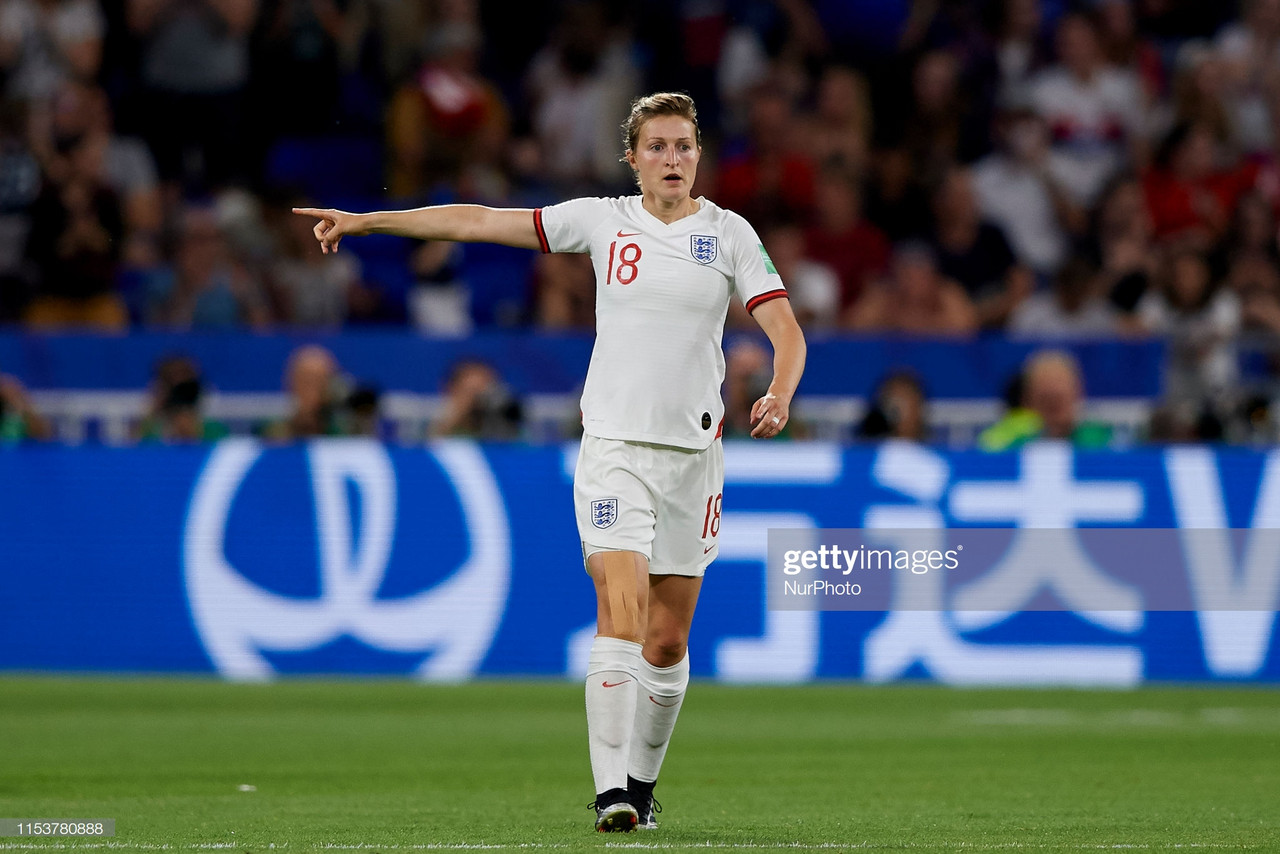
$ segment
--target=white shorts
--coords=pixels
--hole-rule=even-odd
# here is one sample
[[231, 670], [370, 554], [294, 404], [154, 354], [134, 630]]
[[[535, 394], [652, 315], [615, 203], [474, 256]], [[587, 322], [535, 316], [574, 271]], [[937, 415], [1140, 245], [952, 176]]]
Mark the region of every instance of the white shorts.
[[574, 479], [575, 513], [585, 559], [601, 551], [622, 550], [639, 552], [649, 560], [649, 573], [701, 576], [717, 555], [724, 476], [723, 448], [719, 439], [703, 451], [586, 436], [582, 438]]

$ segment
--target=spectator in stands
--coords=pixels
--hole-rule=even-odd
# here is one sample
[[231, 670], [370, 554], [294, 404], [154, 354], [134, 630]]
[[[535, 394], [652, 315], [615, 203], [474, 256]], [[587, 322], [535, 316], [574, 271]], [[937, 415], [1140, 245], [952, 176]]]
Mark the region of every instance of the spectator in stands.
[[772, 378], [772, 361], [769, 352], [752, 338], [744, 337], [732, 342], [726, 349], [724, 396], [726, 405], [723, 429], [725, 438], [748, 438], [754, 426], [751, 422], [751, 404], [765, 393]]
[[897, 47], [899, 53], [910, 55], [937, 46], [943, 46], [955, 52], [968, 73], [974, 65], [989, 59], [991, 37], [985, 25], [991, 10], [982, 8], [988, 4], [971, 3], [964, 0], [944, 0], [940, 2], [912, 3], [908, 17], [903, 23], [899, 32]]
[[106, 93], [101, 87], [78, 81], [69, 81], [60, 86], [49, 101], [32, 108], [30, 135], [34, 150], [48, 175], [59, 184], [71, 177], [75, 165], [67, 155], [68, 146], [81, 139], [93, 153], [94, 179], [114, 194], [118, 201], [123, 222], [123, 242], [120, 250], [121, 260], [126, 267], [143, 268], [154, 266], [160, 259], [160, 236], [164, 213], [155, 162], [146, 144], [139, 138], [119, 135], [114, 131], [111, 107]]
[[1257, 167], [1249, 164], [1233, 164], [1219, 167], [1219, 151], [1211, 128], [1207, 125], [1185, 124], [1175, 128], [1162, 143], [1155, 166], [1144, 179], [1144, 195], [1157, 239], [1189, 241], [1202, 248], [1211, 248], [1226, 234], [1237, 202], [1253, 185], [1257, 172]]
[[806, 255], [835, 271], [839, 281], [839, 309], [841, 314], [855, 303], [871, 282], [884, 274], [888, 266], [891, 249], [888, 239], [882, 231], [863, 216], [861, 187], [857, 177], [846, 169], [833, 167], [822, 170], [815, 194], [815, 217], [806, 232]]
[[920, 442], [927, 441], [930, 432], [927, 415], [927, 395], [920, 377], [911, 370], [896, 370], [890, 372], [878, 382], [871, 406], [857, 427], [855, 438], [869, 440], [899, 439]]
[[812, 162], [824, 169], [836, 169], [858, 176], [866, 174], [870, 167], [870, 152], [873, 121], [868, 83], [861, 74], [849, 67], [831, 66], [824, 71], [817, 82], [815, 110], [807, 118], [802, 136]]
[[[826, 61], [829, 55], [827, 35], [818, 12], [809, 0], [786, 0], [752, 8], [727, 4], [680, 4], [675, 22], [665, 12], [651, 16], [665, 37], [673, 25], [683, 36], [683, 67], [678, 73], [681, 80], [688, 80], [693, 88], [699, 88], [700, 67], [715, 65], [715, 86], [718, 99], [712, 99], [709, 92], [697, 101], [713, 105], [709, 118], [714, 117], [721, 130], [731, 136], [740, 134], [748, 124], [748, 116], [755, 93], [762, 84], [770, 83], [792, 100], [805, 97], [810, 91], [812, 71]], [[714, 101], [719, 100], [719, 113], [714, 112]]]
[[698, 103], [714, 104], [718, 107], [717, 124], [725, 134], [732, 137], [741, 134], [747, 126], [747, 117], [753, 93], [776, 73], [766, 42], [770, 35], [760, 19], [730, 16], [724, 8], [683, 6], [681, 15], [686, 35], [684, 49], [686, 56], [692, 54], [690, 66], [714, 66], [715, 99], [694, 91]]
[[562, 17], [550, 43], [532, 59], [525, 82], [532, 101], [532, 121], [547, 172], [565, 193], [581, 188], [620, 190], [631, 186], [631, 174], [617, 158], [613, 117], [623, 112], [641, 83], [630, 36], [616, 7], [601, 0], [588, 0], [564, 5]]
[[342, 388], [338, 362], [328, 349], [318, 345], [303, 345], [290, 354], [285, 371], [285, 386], [290, 398], [290, 414], [283, 419], [269, 423], [260, 432], [265, 438], [280, 441], [290, 441], [314, 437], [344, 435], [346, 431], [340, 413], [346, 397]]
[[191, 207], [183, 214], [172, 266], [153, 271], [149, 276], [147, 314], [150, 324], [173, 329], [229, 329], [245, 327], [265, 328], [270, 318], [260, 283], [253, 271], [235, 256], [213, 208]]
[[[827, 265], [807, 254], [804, 230], [794, 221], [779, 220], [761, 232], [761, 238], [777, 272], [787, 284], [788, 294], [798, 322], [807, 329], [831, 328], [837, 324], [841, 302], [840, 283], [836, 273]], [[743, 306], [731, 304], [731, 310], [740, 309], [745, 321], [751, 319]]]
[[299, 135], [331, 132], [338, 113], [343, 77], [353, 65], [369, 24], [370, 13], [367, 4], [361, 0], [260, 0], [260, 12], [252, 43], [252, 93], [256, 102], [253, 117], [255, 132], [269, 141], [283, 134]]
[[1151, 221], [1145, 205], [1140, 183], [1130, 178], [1121, 178], [1113, 183], [1104, 193], [1095, 216], [1090, 241], [1090, 256], [1099, 271], [1099, 288], [1119, 311], [1122, 328], [1140, 329], [1136, 317], [1136, 309], [1156, 272], [1157, 253], [1154, 246]]
[[26, 255], [38, 273], [32, 301], [27, 306], [24, 319], [29, 328], [44, 330], [79, 328], [118, 331], [126, 329], [129, 321], [126, 306], [115, 288], [124, 226], [119, 200], [102, 179], [103, 139], [85, 136], [66, 141], [60, 153], [68, 167], [63, 176], [46, 175], [43, 191], [31, 209], [31, 227], [27, 242]]
[[1034, 289], [1034, 279], [1029, 269], [1018, 262], [1006, 237], [999, 227], [982, 219], [974, 186], [972, 171], [966, 168], [953, 168], [946, 171], [933, 197], [933, 227], [929, 239], [937, 260], [938, 270], [941, 275], [960, 284], [976, 307], [979, 324], [985, 328], [1002, 328], [1012, 312]]
[[736, 210], [760, 229], [776, 218], [807, 219], [813, 208], [815, 191], [815, 164], [800, 143], [799, 127], [792, 104], [787, 95], [770, 84], [763, 84], [752, 94], [745, 151], [727, 154], [723, 159], [715, 191], [716, 203], [728, 209]]
[[459, 244], [446, 241], [429, 241], [415, 248], [410, 258], [410, 264], [415, 280], [407, 296], [407, 305], [410, 322], [415, 329], [428, 334], [452, 337], [460, 337], [470, 334], [474, 327], [471, 309], [471, 296], [467, 283], [459, 274], [464, 248]]
[[[1237, 256], [1258, 253], [1280, 265], [1280, 238], [1275, 211], [1264, 195], [1255, 189], [1241, 196], [1235, 207], [1232, 227], [1224, 243], [1223, 250], [1228, 260]], [[1216, 268], [1223, 269], [1228, 263], [1219, 263]]]
[[[368, 302], [363, 285], [359, 260], [354, 254], [328, 255], [314, 252], [314, 238], [309, 227], [297, 217], [280, 212], [275, 218], [279, 252], [272, 258], [267, 271], [267, 282], [276, 307], [276, 317], [285, 324], [299, 327], [336, 329], [343, 326], [353, 306], [358, 307]], [[298, 199], [296, 205], [310, 204], [307, 200]]]
[[1280, 0], [1245, 0], [1242, 5], [1242, 18], [1222, 29], [1215, 39], [1214, 49], [1225, 65], [1226, 86], [1224, 93], [1225, 104], [1231, 117], [1237, 145], [1247, 154], [1259, 154], [1269, 152], [1275, 144], [1273, 115], [1280, 92]]
[[0, 175], [5, 176], [0, 182], [0, 323], [19, 321], [29, 296], [30, 280], [35, 273], [25, 261], [26, 242], [31, 223], [31, 209], [42, 192], [41, 166], [27, 144], [25, 110], [19, 102], [0, 98]]
[[1240, 303], [1242, 331], [1249, 333], [1261, 333], [1264, 340], [1269, 340], [1271, 335], [1280, 333], [1280, 271], [1266, 254], [1258, 252], [1240, 254], [1233, 258], [1227, 274], [1226, 283], [1232, 293], [1236, 295]]
[[1095, 338], [1116, 336], [1120, 330], [1116, 310], [1099, 290], [1097, 272], [1087, 260], [1074, 258], [1067, 261], [1054, 277], [1053, 286], [1049, 291], [1039, 291], [1031, 296], [1014, 310], [1008, 326], [1009, 335], [1016, 337], [1047, 338]]
[[1220, 441], [1224, 438], [1234, 444], [1241, 444], [1266, 449], [1274, 447], [1280, 439], [1280, 426], [1277, 422], [1273, 401], [1266, 394], [1252, 394], [1247, 396], [1238, 407], [1222, 433], [1215, 438]]
[[[892, 243], [915, 237], [929, 217], [929, 194], [923, 183], [923, 174], [916, 172], [910, 152], [902, 147], [886, 147], [878, 150], [873, 157], [873, 173], [864, 198], [866, 218], [886, 235]], [[929, 174], [936, 174], [938, 170], [932, 169]]]
[[867, 290], [845, 316], [845, 328], [862, 332], [876, 332], [918, 335], [970, 335], [978, 330], [978, 314], [966, 292], [959, 284], [942, 276], [939, 272], [935, 252], [926, 244], [915, 240], [896, 246], [890, 273], [887, 279]]
[[1060, 350], [1041, 350], [1032, 354], [1023, 367], [1019, 401], [998, 422], [982, 432], [977, 440], [979, 448], [986, 451], [1001, 451], [1013, 449], [1032, 441], [1043, 439], [1068, 441], [1080, 448], [1091, 449], [1107, 447], [1113, 441], [1110, 425], [1083, 419], [1081, 415], [1085, 392], [1078, 362], [1068, 352]]
[[1225, 98], [1227, 80], [1225, 62], [1202, 41], [1191, 41], [1182, 45], [1177, 54], [1171, 97], [1157, 103], [1152, 110], [1151, 128], [1154, 138], [1162, 138], [1180, 124], [1203, 126], [1211, 130], [1214, 140], [1220, 145], [1235, 147], [1233, 119], [1228, 111]]
[[430, 435], [434, 437], [457, 436], [489, 440], [509, 440], [519, 438], [523, 425], [523, 412], [519, 401], [502, 381], [496, 369], [486, 362], [474, 359], [466, 359], [455, 364], [447, 375], [444, 388], [444, 402], [442, 416], [431, 424]]
[[[726, 350], [726, 363], [723, 391], [726, 406], [723, 427], [723, 438], [749, 439], [755, 425], [751, 420], [752, 404], [767, 392], [773, 373], [773, 363], [771, 353], [752, 336], [738, 338], [730, 343]], [[802, 421], [793, 415], [777, 436], [784, 439], [804, 438], [808, 431]]]
[[1040, 0], [1000, 0], [995, 31], [995, 55], [998, 71], [998, 100], [1006, 101], [1012, 98], [1023, 98], [1032, 77], [1050, 63], [1051, 50], [1044, 36], [1043, 8]]
[[424, 35], [458, 23], [479, 27], [478, 0], [461, 0], [444, 3], [408, 3], [373, 0], [367, 4], [370, 21], [370, 37], [377, 46], [376, 56], [370, 58], [376, 67], [376, 78], [394, 84], [407, 79], [423, 60]]
[[14, 442], [26, 439], [43, 440], [52, 438], [52, 430], [48, 422], [35, 408], [21, 381], [10, 375], [0, 374], [0, 443]]
[[383, 428], [380, 409], [381, 391], [374, 384], [356, 384], [347, 396], [345, 402], [345, 431], [347, 435], [384, 439], [388, 438]]
[[1088, 206], [1094, 203], [1109, 180], [1130, 162], [1141, 162], [1141, 131], [1145, 126], [1143, 98], [1136, 77], [1129, 71], [1110, 67], [1103, 54], [1095, 25], [1088, 16], [1072, 13], [1061, 18], [1056, 35], [1058, 63], [1037, 74], [1028, 91], [1033, 108], [1046, 122], [1054, 139], [1050, 165], [1060, 185], [1074, 197], [1075, 203]]
[[1169, 344], [1165, 380], [1166, 395], [1169, 399], [1221, 403], [1231, 394], [1239, 378], [1233, 342], [1241, 327], [1241, 308], [1238, 296], [1228, 288], [1215, 288], [1209, 263], [1202, 253], [1187, 247], [1172, 253], [1165, 265], [1160, 289], [1147, 294], [1139, 305], [1138, 314], [1146, 330], [1166, 338]]
[[250, 78], [250, 37], [259, 13], [259, 0], [127, 0], [127, 18], [132, 34], [141, 42], [141, 74], [147, 105], [143, 111], [147, 124], [144, 134], [153, 150], [162, 179], [196, 190], [220, 187], [244, 177], [246, 91]]
[[49, 98], [67, 80], [90, 82], [97, 76], [101, 64], [103, 40], [106, 23], [97, 0], [7, 0], [0, 8], [0, 72], [5, 80], [5, 97], [36, 103]]
[[[927, 186], [940, 178], [941, 170], [961, 160], [969, 160], [979, 154], [985, 153], [987, 130], [968, 121], [969, 98], [972, 93], [963, 92], [960, 87], [960, 66], [958, 58], [949, 50], [935, 49], [922, 54], [912, 68], [909, 96], [899, 127], [887, 127], [886, 134], [893, 147], [905, 152], [909, 160], [909, 172], [919, 182]], [[885, 118], [892, 119], [895, 111], [886, 113]]]
[[544, 330], [593, 330], [595, 323], [595, 278], [590, 259], [587, 255], [560, 253], [547, 253], [539, 256], [535, 262], [534, 299], [534, 322], [537, 328]]
[[1166, 85], [1163, 63], [1159, 47], [1139, 31], [1133, 0], [1094, 0], [1094, 8], [1097, 15], [1099, 39], [1102, 52], [1107, 62], [1113, 67], [1131, 73], [1140, 84], [1144, 102], [1149, 106], [1164, 92]]
[[184, 356], [169, 356], [157, 362], [149, 391], [147, 411], [133, 433], [138, 440], [160, 442], [168, 444], [184, 444], [219, 440], [230, 433], [226, 424], [208, 419], [203, 414], [203, 382], [198, 364], [191, 358]]
[[1041, 117], [1023, 104], [1012, 102], [1005, 105], [998, 115], [996, 129], [997, 149], [973, 166], [973, 182], [981, 217], [1003, 231], [1018, 261], [1045, 280], [1050, 279], [1066, 259], [1071, 236], [1083, 234], [1086, 226], [1086, 213], [1058, 183], [1049, 165], [1050, 143], [1048, 129]]
[[476, 161], [498, 159], [509, 132], [509, 118], [506, 106], [496, 87], [477, 72], [483, 39], [477, 23], [464, 19], [442, 21], [427, 37], [426, 58], [413, 76], [396, 90], [387, 106], [388, 186], [390, 194], [399, 198], [420, 196], [439, 182], [454, 179]]
[[[1146, 429], [1146, 441], [1163, 444], [1197, 442], [1218, 442], [1223, 441], [1226, 427], [1221, 417], [1208, 408], [1191, 401], [1163, 402], [1152, 410]], [[1264, 422], [1270, 422], [1270, 417], [1264, 400], [1260, 404], [1250, 407], [1245, 419], [1251, 422], [1260, 417]]]

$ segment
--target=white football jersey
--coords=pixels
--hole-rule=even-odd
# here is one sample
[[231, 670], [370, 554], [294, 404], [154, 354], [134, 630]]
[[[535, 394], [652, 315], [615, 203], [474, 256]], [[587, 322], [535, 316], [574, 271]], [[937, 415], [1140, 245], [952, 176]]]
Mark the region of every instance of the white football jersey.
[[743, 218], [700, 197], [698, 212], [667, 225], [645, 210], [639, 195], [615, 198], [582, 198], [535, 210], [535, 225], [543, 252], [589, 253], [595, 270], [597, 335], [581, 402], [584, 433], [602, 438], [646, 442], [698, 450], [708, 448], [720, 432], [724, 409], [720, 391], [726, 369], [721, 338], [732, 293], [751, 311], [766, 301], [788, 295], [755, 230]]

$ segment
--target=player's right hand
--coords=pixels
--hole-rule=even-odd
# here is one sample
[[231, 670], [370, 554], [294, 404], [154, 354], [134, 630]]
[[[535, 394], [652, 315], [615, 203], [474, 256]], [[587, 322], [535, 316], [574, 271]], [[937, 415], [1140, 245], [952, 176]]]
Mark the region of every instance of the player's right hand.
[[333, 209], [293, 208], [292, 212], [297, 215], [313, 217], [319, 219], [313, 231], [324, 253], [336, 252], [342, 238], [347, 235], [359, 235], [365, 232], [358, 227], [359, 215]]

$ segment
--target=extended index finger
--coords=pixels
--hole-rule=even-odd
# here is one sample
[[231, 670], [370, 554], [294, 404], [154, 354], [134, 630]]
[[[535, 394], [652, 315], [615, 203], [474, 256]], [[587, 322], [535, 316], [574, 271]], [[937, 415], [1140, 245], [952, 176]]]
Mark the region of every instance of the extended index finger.
[[324, 209], [294, 207], [292, 210], [293, 213], [304, 216], [309, 216], [323, 219], [328, 218]]

